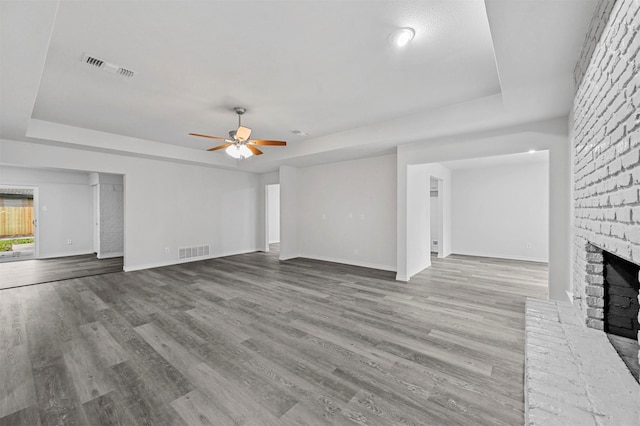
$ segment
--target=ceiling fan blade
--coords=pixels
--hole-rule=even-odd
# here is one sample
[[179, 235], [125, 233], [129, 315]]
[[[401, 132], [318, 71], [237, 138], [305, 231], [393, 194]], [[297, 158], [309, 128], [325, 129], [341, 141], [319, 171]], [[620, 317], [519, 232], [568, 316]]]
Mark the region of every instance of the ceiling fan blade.
[[243, 126], [239, 126], [236, 132], [236, 137], [239, 141], [244, 142], [248, 140], [251, 134], [251, 129]]
[[246, 144], [247, 148], [255, 155], [259, 155], [263, 154], [263, 152], [254, 146]]
[[213, 151], [226, 148], [234, 144], [230, 143], [226, 143], [209, 149], [206, 151]]
[[258, 145], [267, 146], [286, 146], [286, 142], [285, 141], [265, 140], [251, 140], [247, 142], [249, 143], [248, 144]]
[[194, 136], [202, 137], [207, 138], [218, 140], [226, 140], [225, 138], [214, 136], [207, 135], [194, 133], [189, 133], [189, 135]]

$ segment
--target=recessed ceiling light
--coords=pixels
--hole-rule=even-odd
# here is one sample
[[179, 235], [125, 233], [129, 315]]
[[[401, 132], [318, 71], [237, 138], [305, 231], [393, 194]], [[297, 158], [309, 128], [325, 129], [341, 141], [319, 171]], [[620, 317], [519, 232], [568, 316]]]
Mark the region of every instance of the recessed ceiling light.
[[537, 151], [534, 149], [532, 149], [527, 152], [530, 154], [534, 153]]
[[304, 136], [309, 136], [309, 134], [304, 131], [300, 130], [292, 130], [291, 133], [295, 135]]
[[407, 27], [399, 28], [392, 32], [389, 36], [389, 40], [391, 44], [398, 47], [402, 47], [408, 44], [415, 36], [415, 32], [413, 28]]

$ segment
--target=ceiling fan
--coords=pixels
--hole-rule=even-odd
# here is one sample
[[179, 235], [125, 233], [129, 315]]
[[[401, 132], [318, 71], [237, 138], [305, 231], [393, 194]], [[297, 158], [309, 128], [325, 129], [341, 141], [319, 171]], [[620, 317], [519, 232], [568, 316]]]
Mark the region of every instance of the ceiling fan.
[[238, 159], [242, 159], [247, 158], [253, 155], [260, 155], [264, 153], [255, 146], [287, 146], [285, 141], [249, 139], [251, 134], [251, 129], [241, 125], [241, 117], [247, 110], [241, 107], [237, 107], [233, 109], [238, 116], [238, 126], [237, 130], [229, 131], [229, 138], [220, 137], [194, 133], [188, 135], [226, 141], [223, 144], [209, 149], [207, 151], [215, 151], [224, 148], [228, 155]]

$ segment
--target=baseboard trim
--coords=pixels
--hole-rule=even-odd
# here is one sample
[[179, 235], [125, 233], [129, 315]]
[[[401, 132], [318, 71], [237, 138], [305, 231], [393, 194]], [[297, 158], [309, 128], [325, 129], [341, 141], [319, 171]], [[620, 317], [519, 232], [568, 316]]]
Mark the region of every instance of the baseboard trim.
[[286, 256], [284, 257], [280, 256], [279, 259], [280, 261], [284, 261], [294, 259], [300, 257], [302, 257], [298, 255], [293, 255], [295, 256]]
[[337, 258], [304, 254], [300, 254], [298, 257], [328, 262], [337, 263], [367, 268], [388, 271], [396, 272], [396, 268], [393, 266], [374, 263], [368, 262], [364, 262], [348, 260]]
[[157, 262], [130, 266], [126, 265], [122, 268], [126, 272], [131, 272], [141, 270], [150, 269], [181, 264], [182, 264], [200, 261], [237, 255], [257, 252], [258, 250], [254, 248], [249, 250], [238, 252], [226, 253], [218, 254], [214, 254], [207, 256], [198, 257], [186, 259], [177, 259], [160, 262]]
[[449, 254], [467, 256], [482, 257], [500, 259], [512, 260], [533, 262], [542, 263], [548, 263], [548, 259], [546, 260], [538, 258], [520, 256], [500, 255], [484, 253], [463, 252], [455, 251]]
[[90, 254], [94, 254], [94, 252], [90, 251], [79, 251], [77, 252], [52, 253], [44, 254], [45, 255], [40, 254], [37, 258], [38, 259], [45, 259], [54, 258], [67, 257], [85, 255]]
[[396, 280], [399, 281], [405, 282], [409, 282], [410, 278], [409, 276], [397, 274], [396, 276]]
[[101, 254], [97, 255], [98, 260], [99, 259], [103, 259], [119, 257], [124, 257], [124, 252], [116, 252], [118, 253], [113, 253]]

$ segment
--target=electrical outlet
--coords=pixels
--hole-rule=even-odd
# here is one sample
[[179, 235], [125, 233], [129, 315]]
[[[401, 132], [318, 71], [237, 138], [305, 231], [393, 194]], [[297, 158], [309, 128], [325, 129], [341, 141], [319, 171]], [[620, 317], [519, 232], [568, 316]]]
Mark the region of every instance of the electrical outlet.
[[72, 245], [72, 240], [71, 239], [67, 239], [67, 245]]
[[165, 253], [170, 253], [170, 248], [169, 247], [165, 247]]
[[532, 243], [528, 242], [526, 245], [527, 250], [528, 249], [531, 249], [532, 247]]

